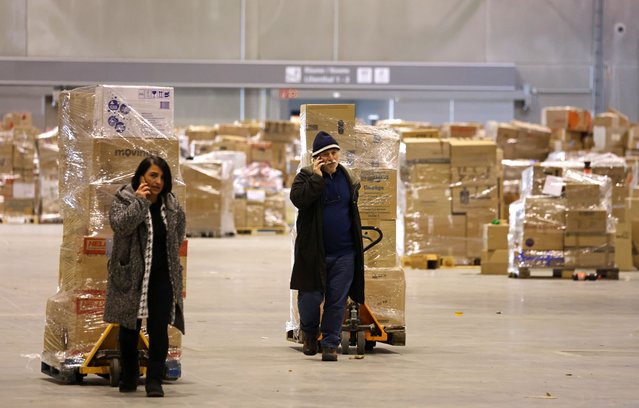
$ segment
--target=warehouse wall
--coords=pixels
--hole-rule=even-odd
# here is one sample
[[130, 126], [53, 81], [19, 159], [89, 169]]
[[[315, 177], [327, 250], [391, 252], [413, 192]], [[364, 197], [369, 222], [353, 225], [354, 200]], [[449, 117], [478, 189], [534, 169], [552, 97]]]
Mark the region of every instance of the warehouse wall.
[[[381, 61], [450, 62], [512, 62], [517, 65], [523, 83], [531, 84], [534, 95], [530, 111], [514, 110], [513, 115], [524, 120], [539, 121], [541, 107], [556, 104], [570, 104], [592, 108], [591, 85], [591, 66], [593, 62], [593, 0], [451, 0], [444, 2], [436, 0], [303, 0], [112, 0], [0, 0], [0, 56], [88, 58], [219, 59]], [[604, 36], [605, 94], [607, 105], [618, 108], [639, 121], [639, 29], [635, 22], [639, 16], [639, 3], [635, 0], [607, 0], [605, 4]], [[224, 106], [219, 114], [240, 117], [239, 91], [180, 91], [178, 103], [188, 107], [191, 115], [203, 117], [214, 107]], [[397, 117], [419, 115], [423, 112], [449, 112], [449, 100], [422, 98], [399, 98], [394, 107]], [[251, 93], [243, 99], [250, 107], [258, 103], [259, 94]], [[615, 29], [617, 24], [624, 24], [623, 33]], [[465, 110], [455, 114], [466, 119]], [[489, 103], [485, 112], [496, 110]], [[455, 104], [464, 107], [464, 100]]]

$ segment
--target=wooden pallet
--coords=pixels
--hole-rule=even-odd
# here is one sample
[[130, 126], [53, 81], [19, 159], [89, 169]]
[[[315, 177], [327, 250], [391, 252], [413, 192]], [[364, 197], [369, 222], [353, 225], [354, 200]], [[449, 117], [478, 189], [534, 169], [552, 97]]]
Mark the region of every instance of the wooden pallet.
[[235, 234], [231, 232], [227, 232], [204, 230], [190, 230], [186, 232], [186, 236], [190, 238], [214, 238], [231, 237], [235, 235]]
[[614, 267], [596, 268], [578, 268], [579, 270], [569, 267], [551, 269], [552, 274], [549, 274], [548, 269], [542, 270], [537, 268], [520, 267], [518, 273], [509, 273], [509, 278], [536, 279], [562, 279], [585, 280], [600, 280], [604, 279], [609, 280], [619, 280], [619, 269]]
[[450, 256], [440, 256], [436, 254], [414, 254], [412, 255], [406, 255], [401, 257], [401, 264], [403, 268], [422, 269], [455, 268], [480, 265], [480, 258], [465, 258]]
[[0, 223], [7, 224], [37, 224], [38, 220], [37, 216], [31, 215], [25, 215], [13, 216], [5, 214], [0, 220]]
[[239, 235], [279, 235], [284, 234], [288, 232], [288, 227], [258, 227], [254, 228], [236, 228], [236, 233]]

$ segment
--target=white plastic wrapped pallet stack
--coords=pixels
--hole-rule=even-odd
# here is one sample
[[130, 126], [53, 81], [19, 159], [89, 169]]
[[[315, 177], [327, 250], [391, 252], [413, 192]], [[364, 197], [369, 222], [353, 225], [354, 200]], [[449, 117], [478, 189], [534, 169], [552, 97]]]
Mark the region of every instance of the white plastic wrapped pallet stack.
[[[138, 164], [145, 157], [152, 154], [162, 156], [170, 166], [173, 178], [173, 190], [184, 207], [185, 187], [180, 175], [178, 140], [173, 131], [173, 89], [161, 87], [109, 86], [91, 86], [63, 92], [60, 97], [59, 122], [59, 186], [63, 223], [63, 240], [60, 251], [58, 293], [47, 300], [43, 362], [55, 368], [82, 365], [84, 356], [92, 349], [107, 325], [102, 321], [107, 273], [107, 266], [112, 239], [108, 218], [108, 213], [114, 193], [120, 186], [129, 183]], [[169, 359], [179, 359], [181, 355], [181, 338], [178, 330], [170, 329]], [[186, 241], [180, 253], [185, 279], [186, 275]]]
[[[388, 330], [405, 330], [405, 277], [397, 256], [397, 194], [399, 159], [399, 137], [394, 130], [377, 128], [356, 124], [355, 119], [355, 105], [343, 104], [329, 105], [302, 105], [300, 130], [302, 155], [300, 167], [311, 165], [310, 156], [315, 135], [322, 130], [331, 134], [340, 146], [340, 162], [353, 171], [360, 178], [361, 184], [358, 203], [363, 226], [373, 226], [382, 230], [383, 238], [380, 243], [365, 252], [365, 290], [366, 302], [377, 320]], [[299, 325], [296, 297], [294, 293], [291, 297], [291, 317], [286, 330], [297, 332]], [[377, 237], [376, 233], [364, 230], [363, 244], [365, 246]]]

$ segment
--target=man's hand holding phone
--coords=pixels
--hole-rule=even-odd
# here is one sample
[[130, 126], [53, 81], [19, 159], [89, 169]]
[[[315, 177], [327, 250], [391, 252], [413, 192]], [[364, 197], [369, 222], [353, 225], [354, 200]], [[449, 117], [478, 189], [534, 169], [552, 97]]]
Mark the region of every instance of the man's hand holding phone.
[[138, 188], [135, 193], [137, 197], [148, 199], [148, 198], [151, 193], [151, 191], [149, 185], [145, 182], [144, 177], [140, 177], [140, 184]]
[[314, 162], [313, 165], [313, 172], [318, 175], [322, 177], [322, 173], [321, 168], [325, 163], [325, 162], [324, 158], [320, 157], [317, 157]]

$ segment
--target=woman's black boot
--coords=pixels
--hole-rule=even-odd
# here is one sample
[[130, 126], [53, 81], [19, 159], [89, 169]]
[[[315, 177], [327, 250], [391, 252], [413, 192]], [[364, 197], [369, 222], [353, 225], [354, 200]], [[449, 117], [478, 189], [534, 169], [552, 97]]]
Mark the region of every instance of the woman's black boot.
[[149, 361], [147, 369], [145, 389], [146, 389], [147, 397], [163, 397], [164, 395], [162, 384], [162, 379], [164, 375], [164, 371], [165, 367], [164, 361], [159, 362], [155, 361]]

